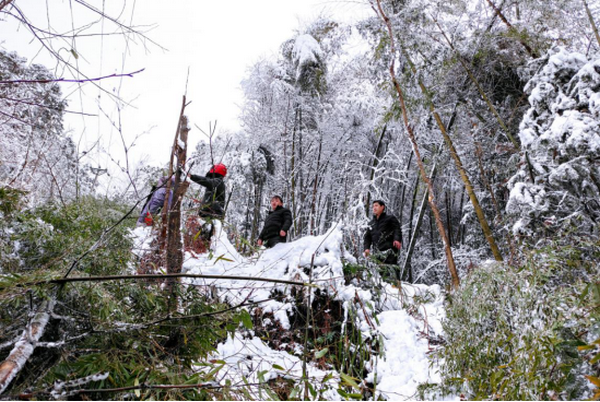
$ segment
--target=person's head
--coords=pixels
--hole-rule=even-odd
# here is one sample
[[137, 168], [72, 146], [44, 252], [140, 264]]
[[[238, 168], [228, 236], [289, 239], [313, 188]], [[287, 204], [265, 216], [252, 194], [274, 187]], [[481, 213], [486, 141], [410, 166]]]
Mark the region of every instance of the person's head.
[[385, 211], [386, 205], [385, 207], [385, 202], [381, 200], [374, 200], [372, 206], [373, 214], [378, 217], [379, 216]]
[[274, 210], [279, 206], [283, 206], [283, 202], [282, 198], [278, 195], [276, 195], [271, 198], [270, 203], [273, 210]]
[[215, 165], [208, 171], [209, 175], [219, 175], [223, 177], [225, 177], [227, 174], [227, 169], [225, 165], [221, 163]]

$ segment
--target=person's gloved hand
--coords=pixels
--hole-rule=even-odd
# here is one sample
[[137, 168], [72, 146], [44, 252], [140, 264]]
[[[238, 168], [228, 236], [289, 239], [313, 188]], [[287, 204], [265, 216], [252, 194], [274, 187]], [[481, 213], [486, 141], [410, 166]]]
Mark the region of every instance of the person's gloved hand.
[[153, 223], [153, 218], [149, 211], [148, 213], [147, 211], [145, 218], [144, 217], [144, 222], [145, 222], [147, 226], [152, 226], [154, 222]]

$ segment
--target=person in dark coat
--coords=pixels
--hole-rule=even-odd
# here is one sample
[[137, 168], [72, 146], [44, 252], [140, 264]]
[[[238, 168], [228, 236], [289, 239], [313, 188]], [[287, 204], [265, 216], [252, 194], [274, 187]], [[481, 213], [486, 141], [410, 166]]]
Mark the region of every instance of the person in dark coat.
[[270, 201], [272, 210], [269, 213], [265, 221], [264, 226], [259, 235], [258, 244], [260, 246], [264, 245], [265, 247], [270, 248], [281, 242], [282, 243], [286, 242], [287, 233], [292, 224], [292, 216], [290, 210], [284, 207], [282, 198], [276, 194]]
[[[163, 207], [166, 194], [167, 176], [164, 176], [160, 178], [149, 199], [144, 206], [140, 215], [137, 221], [137, 225], [140, 226], [146, 225], [151, 227], [154, 222], [154, 218], [160, 211]], [[171, 187], [168, 205], [171, 206], [173, 192]], [[174, 177], [171, 180], [171, 186], [174, 184]]]
[[[385, 212], [386, 207], [384, 201], [380, 200], [375, 200], [372, 207], [373, 211], [373, 219], [369, 222], [367, 231], [364, 236], [364, 252], [365, 256], [371, 256], [381, 263], [388, 265], [397, 265], [399, 253], [402, 243], [402, 238], [401, 225], [396, 217]], [[397, 277], [399, 273], [397, 268], [394, 268]]]
[[223, 164], [218, 164], [213, 166], [205, 176], [195, 175], [194, 174], [190, 175], [190, 179], [206, 188], [206, 189], [199, 212], [199, 216], [206, 218], [215, 218], [222, 219], [224, 216], [226, 186], [223, 180], [227, 173], [227, 167]]

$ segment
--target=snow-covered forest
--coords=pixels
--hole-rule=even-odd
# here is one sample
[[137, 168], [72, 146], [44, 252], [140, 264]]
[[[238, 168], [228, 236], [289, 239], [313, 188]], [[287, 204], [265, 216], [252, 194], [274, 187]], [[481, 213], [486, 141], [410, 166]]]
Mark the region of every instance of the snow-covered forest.
[[[108, 191], [102, 185], [108, 173], [89, 162], [77, 136], [63, 128], [69, 105], [61, 85], [77, 67], [77, 52], [54, 50], [47, 43], [86, 34], [86, 30], [58, 33], [33, 26], [17, 0], [0, 1], [0, 22], [15, 17], [48, 50], [56, 65], [45, 66], [27, 61], [16, 49], [0, 50], [0, 399], [165, 400], [567, 400], [600, 399], [600, 61], [600, 0], [361, 0], [372, 7], [372, 15], [352, 24], [324, 14], [298, 27], [295, 34], [280, 45], [278, 54], [248, 65], [238, 131], [200, 130], [186, 110], [189, 100], [182, 94], [180, 115], [173, 117], [173, 147], [161, 165], [116, 163], [113, 169], [125, 185]], [[386, 213], [399, 219], [402, 243], [396, 267], [365, 254], [365, 234], [371, 230], [375, 201], [385, 203]], [[219, 164], [226, 165], [223, 219], [198, 217], [206, 190], [197, 180]], [[258, 242], [275, 194], [292, 213], [286, 242], [267, 249]], [[81, 6], [136, 47], [132, 36], [146, 37], [121, 16], [107, 14], [90, 2], [76, 0], [73, 6]], [[137, 219], [158, 185], [173, 196], [151, 222]], [[107, 78], [77, 75], [79, 84]], [[188, 147], [189, 136], [203, 137], [195, 148]], [[84, 110], [80, 118], [94, 120], [95, 116]], [[92, 152], [111, 152], [98, 145]]]

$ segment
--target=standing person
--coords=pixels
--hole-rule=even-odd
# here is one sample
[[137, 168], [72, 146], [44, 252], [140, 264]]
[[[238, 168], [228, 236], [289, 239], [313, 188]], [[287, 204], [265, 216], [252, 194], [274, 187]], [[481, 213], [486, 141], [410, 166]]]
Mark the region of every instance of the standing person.
[[[160, 211], [163, 207], [165, 198], [166, 196], [167, 176], [162, 176], [159, 180], [156, 186], [152, 189], [151, 195], [142, 209], [141, 213], [137, 221], [137, 226], [152, 226], [154, 222], [154, 218]], [[171, 188], [170, 191], [168, 205], [170, 206], [172, 201], [173, 189]], [[174, 184], [174, 176], [171, 179], [171, 187]]]
[[402, 238], [401, 225], [396, 217], [385, 212], [386, 207], [384, 201], [380, 200], [375, 200], [372, 205], [373, 214], [373, 218], [369, 223], [368, 228], [364, 236], [364, 253], [366, 257], [372, 255], [374, 259], [385, 265], [391, 265], [397, 279], [399, 279], [399, 270], [397, 265], [399, 253], [402, 243]]
[[270, 199], [271, 209], [272, 209], [266, 219], [262, 230], [259, 235], [258, 242], [259, 246], [265, 245], [265, 247], [270, 248], [281, 242], [285, 244], [287, 233], [292, 224], [292, 216], [290, 210], [284, 207], [282, 198], [276, 194]]
[[227, 169], [225, 165], [220, 163], [213, 166], [205, 176], [193, 175], [195, 174], [190, 175], [190, 179], [206, 188], [199, 211], [199, 215], [204, 218], [215, 218], [222, 219], [224, 216], [224, 212], [226, 187], [223, 179], [227, 173]]

